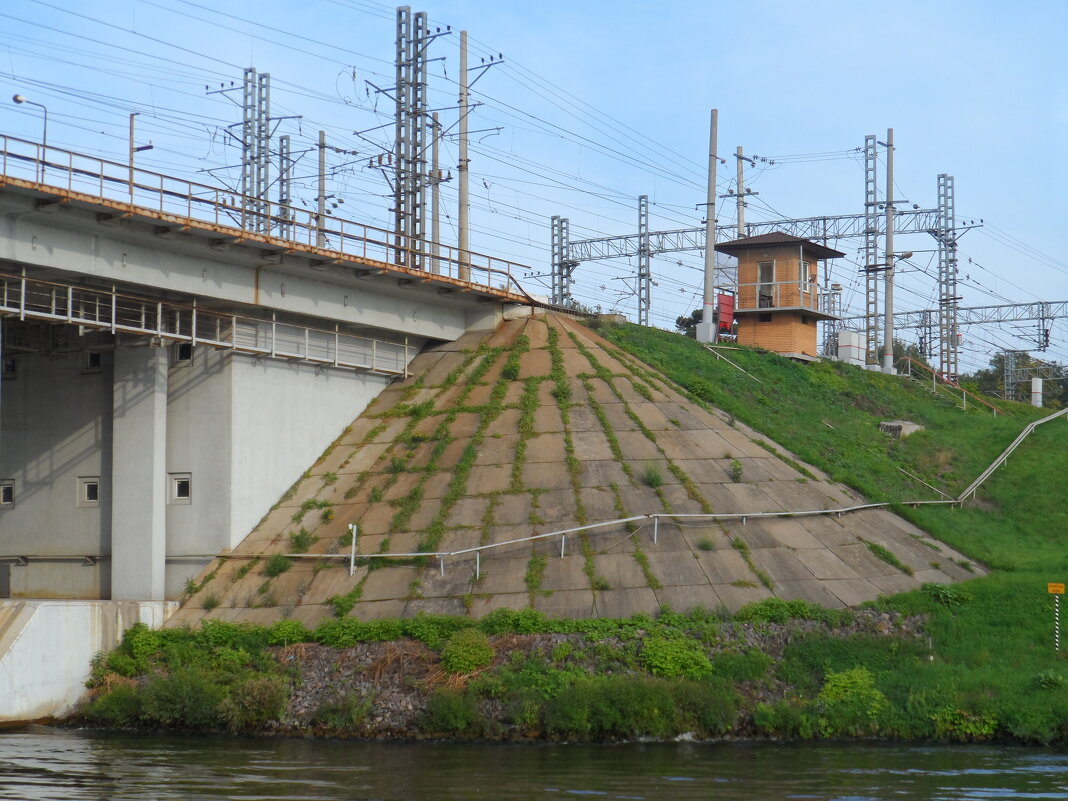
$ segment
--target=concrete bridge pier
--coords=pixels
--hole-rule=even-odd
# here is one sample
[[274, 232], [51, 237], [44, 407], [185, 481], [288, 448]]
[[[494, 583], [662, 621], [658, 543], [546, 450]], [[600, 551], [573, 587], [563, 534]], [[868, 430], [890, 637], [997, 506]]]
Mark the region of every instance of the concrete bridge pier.
[[167, 351], [158, 347], [117, 348], [114, 359], [112, 429], [111, 596], [113, 600], [163, 600], [165, 596], [166, 552], [166, 510], [168, 487], [166, 468], [168, 375]]

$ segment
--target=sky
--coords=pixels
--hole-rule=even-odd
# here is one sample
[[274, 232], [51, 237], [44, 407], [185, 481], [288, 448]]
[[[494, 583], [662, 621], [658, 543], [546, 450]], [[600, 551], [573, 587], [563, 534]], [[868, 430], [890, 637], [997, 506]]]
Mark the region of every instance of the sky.
[[[469, 31], [472, 65], [503, 55], [473, 86], [471, 163], [472, 249], [523, 264], [517, 273], [530, 293], [549, 294], [550, 216], [568, 217], [572, 240], [637, 233], [638, 195], [648, 195], [653, 231], [699, 227], [704, 215], [710, 109], [719, 109], [719, 195], [735, 187], [735, 147], [760, 159], [745, 171], [748, 221], [862, 213], [864, 135], [895, 136], [895, 197], [926, 209], [937, 206], [937, 174], [954, 175], [957, 219], [984, 221], [959, 240], [962, 306], [1068, 300], [1068, 264], [1064, 233], [1068, 102], [1068, 3], [1056, 1], [925, 0], [880, 4], [816, 1], [620, 0], [431, 0], [417, 6], [442, 33], [430, 47], [430, 100], [446, 127], [441, 166], [455, 176], [458, 30]], [[7, 0], [0, 8], [0, 134], [40, 141], [42, 109], [8, 100], [16, 92], [48, 108], [50, 145], [126, 163], [129, 114], [137, 111], [136, 144], [154, 147], [138, 155], [138, 166], [211, 184], [236, 185], [238, 155], [225, 127], [240, 120], [239, 96], [209, 91], [239, 83], [245, 66], [272, 74], [272, 113], [298, 156], [296, 202], [314, 204], [315, 143], [320, 129], [333, 149], [327, 166], [335, 215], [387, 228], [391, 221], [389, 184], [368, 162], [391, 147], [393, 105], [382, 92], [394, 82], [395, 6], [370, 0], [238, 0], [222, 5], [204, 0]], [[654, 256], [651, 324], [672, 329], [676, 318], [701, 306], [701, 252]], [[579, 302], [636, 316], [634, 259], [584, 262], [575, 271], [574, 295]], [[936, 308], [937, 258], [930, 235], [898, 236], [895, 249], [915, 253], [899, 270], [895, 295], [898, 311]], [[1034, 348], [1034, 324], [965, 328], [961, 371], [984, 367], [997, 350]], [[863, 307], [859, 240], [843, 240], [831, 274], [853, 314]], [[443, 240], [455, 242], [456, 180], [443, 183]], [[1068, 320], [1059, 320], [1044, 358], [1068, 363]], [[735, 225], [736, 205], [721, 198], [716, 214], [721, 228]]]

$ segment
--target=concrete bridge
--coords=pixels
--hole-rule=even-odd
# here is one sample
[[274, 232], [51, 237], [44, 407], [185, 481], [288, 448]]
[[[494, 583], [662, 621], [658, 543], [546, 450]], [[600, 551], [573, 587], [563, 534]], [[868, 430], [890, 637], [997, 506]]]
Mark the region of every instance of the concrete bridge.
[[228, 191], [0, 135], [0, 493], [0, 597], [162, 600], [179, 596], [185, 582], [216, 554], [233, 548], [337, 435], [429, 343], [455, 339], [466, 331], [492, 328], [510, 308], [531, 304], [515, 279], [519, 265], [442, 246], [418, 254], [398, 247], [390, 232], [234, 195]]

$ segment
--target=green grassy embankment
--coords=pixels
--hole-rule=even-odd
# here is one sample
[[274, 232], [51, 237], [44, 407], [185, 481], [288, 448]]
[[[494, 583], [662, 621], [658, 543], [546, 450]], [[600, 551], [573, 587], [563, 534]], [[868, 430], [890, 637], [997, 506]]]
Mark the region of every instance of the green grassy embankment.
[[[1064, 547], [1068, 508], [1059, 480], [1068, 467], [1068, 425], [1059, 421], [1041, 427], [965, 508], [901, 506], [900, 513], [993, 571], [988, 575], [954, 586], [934, 586], [876, 602], [875, 613], [822, 610], [800, 602], [766, 601], [731, 615], [713, 610], [622, 620], [553, 621], [531, 610], [494, 613], [474, 626], [468, 619], [423, 617], [385, 621], [330, 620], [311, 633], [294, 621], [282, 621], [269, 629], [215, 622], [197, 631], [134, 629], [121, 647], [98, 661], [83, 719], [99, 725], [151, 729], [265, 731], [355, 736], [463, 736], [567, 739], [726, 734], [808, 738], [857, 736], [962, 741], [996, 738], [1048, 743], [1068, 739], [1068, 665], [1052, 651], [1052, 608], [1045, 583], [1068, 578], [1068, 554]], [[696, 401], [713, 405], [873, 500], [897, 502], [936, 496], [906, 472], [955, 496], [1040, 412], [1020, 404], [1004, 404], [1002, 417], [962, 411], [914, 383], [831, 363], [804, 365], [745, 348], [725, 352], [760, 383], [714, 357], [691, 339], [625, 325], [601, 331], [610, 341], [688, 389]], [[928, 427], [900, 443], [878, 432], [878, 421], [905, 418]], [[880, 618], [878, 612], [926, 615], [923, 637], [900, 614]]]
[[[888, 719], [878, 729], [908, 736], [1007, 736], [1042, 741], [1064, 738], [1068, 728], [1068, 671], [1053, 650], [1053, 613], [1047, 583], [1068, 579], [1068, 503], [1062, 481], [1068, 470], [1068, 424], [1059, 420], [1040, 426], [962, 509], [947, 507], [898, 507], [897, 511], [944, 542], [993, 569], [991, 574], [960, 585], [883, 599], [883, 608], [928, 615], [934, 661], [901, 659], [870, 668], [893, 711], [884, 714], [907, 723], [900, 729]], [[935, 494], [899, 470], [903, 468], [954, 497], [997, 457], [1027, 423], [1050, 412], [1021, 404], [999, 403], [1003, 416], [963, 410], [930, 394], [925, 385], [830, 362], [805, 365], [746, 348], [723, 353], [759, 380], [760, 384], [709, 354], [697, 342], [663, 332], [624, 325], [601, 332], [612, 342], [669, 376], [699, 399], [723, 409], [812, 464], [878, 502], [933, 498]], [[821, 680], [827, 671], [866, 665], [843, 643], [824, 643], [808, 680]], [[878, 421], [904, 418], [927, 426], [901, 443], [878, 432]]]

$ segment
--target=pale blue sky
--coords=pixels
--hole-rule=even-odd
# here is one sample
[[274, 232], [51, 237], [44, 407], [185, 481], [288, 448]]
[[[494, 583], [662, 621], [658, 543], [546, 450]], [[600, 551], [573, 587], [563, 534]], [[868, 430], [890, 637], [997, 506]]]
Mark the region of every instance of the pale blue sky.
[[[1068, 2], [842, 2], [660, 2], [430, 0], [412, 9], [428, 11], [432, 24], [469, 30], [475, 55], [502, 52], [506, 61], [478, 81], [472, 129], [501, 127], [500, 133], [479, 134], [472, 146], [473, 248], [529, 264], [534, 275], [548, 271], [549, 215], [568, 216], [575, 238], [635, 232], [637, 195], [650, 195], [654, 230], [699, 225], [704, 191], [709, 108], [720, 110], [720, 192], [734, 184], [734, 148], [778, 159], [746, 175], [755, 192], [749, 219], [862, 212], [863, 182], [859, 153], [865, 135], [895, 129], [897, 194], [926, 208], [936, 206], [936, 174], [955, 176], [958, 218], [983, 218], [987, 226], [960, 241], [964, 305], [1068, 299], [1068, 260], [1064, 246], [1068, 57], [1062, 41], [1068, 20]], [[361, 152], [356, 164], [332, 163], [346, 215], [378, 225], [388, 224], [386, 182], [361, 164], [378, 146], [352, 134], [390, 121], [389, 100], [368, 96], [366, 79], [385, 87], [392, 82], [394, 6], [369, 0], [310, 0], [304, 3], [236, 0], [215, 13], [209, 0], [8, 0], [0, 11], [0, 130], [37, 140], [40, 110], [8, 102], [15, 91], [49, 106], [51, 144], [125, 160], [127, 114], [139, 110], [139, 137], [156, 145], [140, 162], [155, 170], [210, 179], [202, 170], [235, 162], [219, 126], [238, 120], [238, 108], [219, 96], [204, 96], [204, 85], [239, 79], [245, 65], [273, 75], [274, 113], [305, 115], [283, 126], [303, 148], [325, 127], [333, 144]], [[698, 305], [700, 253], [654, 258], [653, 324], [665, 326]], [[617, 261], [581, 265], [576, 274], [578, 299], [633, 312], [633, 264]], [[934, 306], [933, 240], [921, 235], [901, 244], [917, 254], [900, 279], [899, 310]], [[458, 35], [434, 44], [430, 101], [441, 108], [455, 104]], [[997, 347], [1028, 347], [1028, 330], [967, 331], [962, 367], [982, 366]], [[834, 274], [857, 309], [857, 242], [846, 242]], [[1056, 325], [1051, 357], [1068, 362], [1068, 323]], [[734, 206], [720, 206], [720, 225], [734, 222]], [[455, 164], [455, 143], [445, 143], [443, 161]], [[366, 137], [385, 145], [390, 129]], [[545, 291], [544, 279], [529, 278], [530, 289]], [[445, 202], [453, 203], [454, 187], [446, 184]], [[299, 174], [315, 171], [310, 157]], [[455, 236], [447, 219], [444, 239]]]

